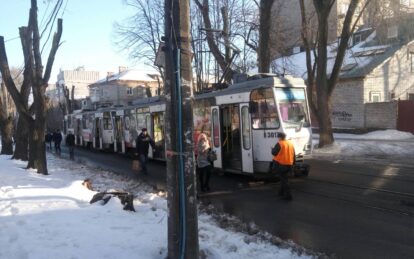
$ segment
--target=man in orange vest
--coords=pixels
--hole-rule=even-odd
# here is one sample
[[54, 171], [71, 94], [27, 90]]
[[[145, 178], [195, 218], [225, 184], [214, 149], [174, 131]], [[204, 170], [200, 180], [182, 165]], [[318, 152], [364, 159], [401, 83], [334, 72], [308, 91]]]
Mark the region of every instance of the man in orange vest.
[[273, 169], [279, 174], [281, 182], [281, 188], [278, 194], [283, 197], [284, 200], [292, 200], [292, 196], [288, 182], [288, 174], [292, 168], [295, 162], [295, 152], [293, 144], [290, 141], [286, 140], [286, 133], [278, 133], [279, 140], [272, 150], [274, 168]]

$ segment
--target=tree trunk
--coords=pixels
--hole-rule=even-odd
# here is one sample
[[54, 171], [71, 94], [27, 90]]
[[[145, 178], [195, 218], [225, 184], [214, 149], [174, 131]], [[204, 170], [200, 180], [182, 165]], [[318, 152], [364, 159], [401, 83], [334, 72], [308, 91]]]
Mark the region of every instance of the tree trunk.
[[34, 129], [34, 120], [28, 122], [29, 128], [29, 134], [28, 141], [29, 145], [28, 146], [29, 151], [28, 154], [28, 160], [27, 169], [36, 169], [35, 164], [37, 152], [35, 149], [36, 148], [35, 141], [36, 135]]
[[28, 155], [29, 133], [29, 127], [27, 121], [22, 117], [24, 116], [20, 116], [18, 120], [17, 127], [15, 134], [15, 150], [12, 159], [20, 160], [24, 161], [28, 161]]
[[37, 170], [37, 173], [45, 175], [49, 174], [48, 173], [46, 155], [46, 150], [44, 138], [45, 134], [46, 122], [45, 124], [46, 119], [44, 115], [43, 114], [43, 118], [41, 118], [37, 117], [34, 124], [35, 125], [34, 129], [33, 134], [34, 139], [33, 140], [34, 147], [32, 150], [37, 153], [36, 154], [34, 161], [34, 166]]
[[331, 118], [330, 94], [329, 94], [327, 70], [327, 62], [328, 52], [327, 48], [328, 40], [328, 18], [331, 8], [330, 1], [322, 1], [314, 0], [315, 7], [318, 17], [318, 36], [317, 43], [318, 41], [317, 50], [318, 56], [317, 60], [316, 87], [318, 96], [317, 101], [318, 106], [317, 115], [319, 126], [320, 134], [319, 147], [331, 144], [334, 142]]
[[13, 142], [12, 138], [13, 130], [13, 120], [10, 116], [5, 119], [1, 119], [0, 121], [1, 133], [1, 142], [2, 146], [0, 154], [5, 155], [12, 155], [13, 153]]
[[258, 58], [259, 66], [258, 68], [260, 73], [269, 73], [270, 69], [270, 64], [271, 60], [269, 43], [270, 39], [271, 16], [272, 12], [272, 8], [274, 0], [260, 0], [260, 18], [259, 39]]

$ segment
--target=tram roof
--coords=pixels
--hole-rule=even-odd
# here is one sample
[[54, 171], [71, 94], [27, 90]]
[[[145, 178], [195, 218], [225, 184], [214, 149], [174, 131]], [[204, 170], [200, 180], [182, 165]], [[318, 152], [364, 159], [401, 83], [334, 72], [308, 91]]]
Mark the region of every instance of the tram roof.
[[290, 76], [281, 77], [274, 75], [275, 76], [270, 76], [263, 78], [245, 81], [245, 82], [233, 84], [226, 88], [225, 89], [217, 90], [205, 93], [195, 95], [195, 99], [199, 99], [225, 95], [241, 93], [242, 92], [250, 91], [254, 89], [265, 87], [302, 87], [306, 86], [303, 79]]

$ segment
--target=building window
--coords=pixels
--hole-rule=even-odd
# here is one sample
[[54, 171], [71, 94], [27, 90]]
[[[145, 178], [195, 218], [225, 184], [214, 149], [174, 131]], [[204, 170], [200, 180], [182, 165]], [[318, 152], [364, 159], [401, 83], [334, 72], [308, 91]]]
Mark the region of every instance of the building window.
[[400, 5], [404, 7], [409, 7], [410, 5], [410, 0], [400, 0]]
[[408, 93], [408, 100], [414, 101], [414, 93]]
[[295, 47], [293, 47], [293, 54], [295, 54], [300, 53], [300, 49], [301, 50], [299, 46]]
[[354, 35], [353, 39], [353, 43], [354, 45], [360, 43], [362, 40], [362, 38], [360, 34], [356, 35]]
[[133, 88], [132, 87], [128, 87], [127, 90], [127, 95], [133, 95]]
[[388, 27], [387, 34], [387, 38], [389, 39], [393, 38], [397, 38], [398, 36], [398, 26], [395, 25], [393, 26]]
[[380, 92], [370, 92], [370, 101], [373, 102], [381, 102], [381, 96]]

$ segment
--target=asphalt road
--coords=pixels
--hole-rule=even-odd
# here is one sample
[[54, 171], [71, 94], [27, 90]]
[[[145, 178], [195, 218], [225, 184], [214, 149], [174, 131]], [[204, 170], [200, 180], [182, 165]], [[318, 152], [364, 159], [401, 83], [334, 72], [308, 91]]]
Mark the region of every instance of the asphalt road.
[[[394, 165], [385, 163], [377, 164], [372, 161], [368, 163], [347, 161], [336, 161], [310, 160], [311, 172], [308, 178], [291, 179], [293, 201], [289, 202], [280, 199], [277, 195], [279, 183], [255, 181], [248, 177], [229, 174], [219, 175], [214, 173], [211, 182], [212, 191], [199, 199], [205, 204], [212, 204], [216, 210], [236, 216], [244, 222], [253, 222], [261, 229], [286, 240], [290, 239], [296, 243], [309, 249], [339, 258], [414, 258], [414, 166]], [[165, 163], [153, 161], [149, 165], [149, 175], [139, 175], [131, 170], [131, 159], [120, 155], [76, 149], [75, 156], [77, 161], [96, 168], [101, 168], [146, 181], [156, 189], [165, 189]], [[64, 147], [62, 157], [67, 157]]]

